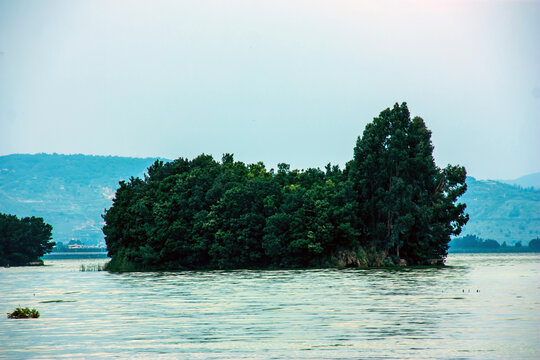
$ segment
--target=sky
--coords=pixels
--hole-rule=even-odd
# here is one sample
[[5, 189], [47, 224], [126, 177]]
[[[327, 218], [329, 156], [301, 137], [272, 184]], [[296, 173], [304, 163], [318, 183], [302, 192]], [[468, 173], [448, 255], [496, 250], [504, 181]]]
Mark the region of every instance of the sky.
[[352, 158], [353, 148], [364, 127], [383, 110], [397, 102], [407, 102], [411, 115], [422, 117], [431, 131], [436, 163], [442, 168], [448, 164], [465, 166], [469, 175], [482, 179], [513, 179], [540, 170], [540, 1], [483, 0], [423, 1], [399, 0], [361, 1], [274, 0], [242, 1], [164, 1], [72, 0], [58, 1], [0, 0], [0, 156], [15, 153], [75, 153], [175, 159], [207, 153], [220, 160], [223, 153], [234, 153], [235, 159], [248, 163], [263, 161], [269, 169], [284, 161], [294, 168], [323, 167], [329, 162], [342, 166]]

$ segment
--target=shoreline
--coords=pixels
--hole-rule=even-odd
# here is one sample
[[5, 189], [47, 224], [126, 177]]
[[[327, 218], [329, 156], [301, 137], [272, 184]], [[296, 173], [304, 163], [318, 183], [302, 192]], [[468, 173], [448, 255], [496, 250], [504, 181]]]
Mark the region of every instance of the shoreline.
[[485, 249], [480, 248], [460, 249], [449, 249], [448, 254], [459, 254], [470, 253], [474, 254], [479, 253], [540, 253], [540, 249], [532, 249], [528, 247], [517, 248], [513, 247], [505, 247], [507, 248]]

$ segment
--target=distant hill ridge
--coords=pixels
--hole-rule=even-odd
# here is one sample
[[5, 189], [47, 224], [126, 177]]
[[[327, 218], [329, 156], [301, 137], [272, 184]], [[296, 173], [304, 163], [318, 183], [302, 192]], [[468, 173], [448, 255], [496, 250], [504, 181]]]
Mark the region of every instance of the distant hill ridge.
[[493, 239], [501, 243], [513, 244], [518, 241], [526, 243], [540, 235], [540, 191], [530, 187], [526, 188], [519, 186], [506, 184], [498, 181], [488, 180], [477, 180], [473, 177], [467, 177], [468, 190], [460, 200], [467, 204], [467, 211], [470, 216], [470, 220], [463, 230], [462, 235], [477, 235], [485, 239]]
[[540, 171], [539, 173], [535, 173], [526, 175], [513, 180], [500, 180], [498, 181], [506, 184], [519, 186], [525, 188], [529, 188], [531, 187], [535, 189], [540, 190]]
[[[101, 215], [105, 208], [109, 208], [119, 181], [133, 177], [142, 177], [146, 170], [157, 158], [138, 158], [111, 156], [44, 154], [14, 154], [0, 157], [0, 212], [14, 214], [21, 216], [40, 216], [53, 226], [54, 241], [68, 242], [72, 239], [80, 240], [89, 245], [95, 245], [103, 242]], [[472, 177], [467, 177], [468, 190], [461, 200], [467, 204], [467, 211], [470, 215], [470, 220], [464, 229], [463, 235], [472, 234], [510, 244], [520, 241], [526, 243], [540, 234], [540, 190], [530, 188], [540, 173], [525, 176], [515, 180], [519, 186], [491, 180], [478, 180]]]
[[127, 179], [132, 176], [142, 176], [146, 168], [154, 162], [156, 158], [135, 158], [112, 156], [44, 154], [14, 154], [0, 157], [0, 212], [15, 214], [19, 216], [28, 216], [33, 215], [42, 217], [53, 226], [53, 240], [65, 242], [75, 239], [94, 245], [104, 241], [101, 230], [103, 221], [101, 215], [104, 209], [110, 207], [119, 180]]

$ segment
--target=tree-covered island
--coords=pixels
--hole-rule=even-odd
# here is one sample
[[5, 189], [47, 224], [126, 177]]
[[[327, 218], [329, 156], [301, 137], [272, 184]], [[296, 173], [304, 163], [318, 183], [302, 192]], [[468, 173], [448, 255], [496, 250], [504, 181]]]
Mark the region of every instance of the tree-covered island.
[[155, 161], [143, 179], [133, 177], [127, 182], [121, 181], [112, 206], [104, 214], [105, 225], [103, 230], [111, 259], [107, 269], [114, 271], [177, 269], [293, 268], [302, 267], [352, 266], [350, 267], [439, 264], [445, 260], [451, 235], [459, 234], [468, 217], [458, 199], [466, 190], [464, 167], [450, 166], [440, 170], [434, 162], [430, 131], [420, 117], [411, 118], [406, 103], [385, 110], [367, 126], [355, 145], [353, 158], [343, 169], [329, 164], [323, 169], [291, 170], [289, 165], [281, 163], [276, 171], [267, 169], [262, 162], [247, 165], [234, 160], [232, 154], [224, 154], [220, 163], [204, 153], [190, 161], [182, 158], [166, 163]]
[[50, 241], [52, 238], [52, 226], [44, 222], [43, 218], [39, 217], [24, 217], [20, 219], [14, 215], [0, 213], [0, 266], [22, 266], [32, 264], [42, 264], [41, 257], [46, 253], [50, 252], [56, 243]]

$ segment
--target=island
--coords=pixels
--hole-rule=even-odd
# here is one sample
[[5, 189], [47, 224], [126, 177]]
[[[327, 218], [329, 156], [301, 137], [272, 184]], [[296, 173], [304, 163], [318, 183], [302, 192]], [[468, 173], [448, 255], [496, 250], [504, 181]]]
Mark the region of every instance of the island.
[[43, 218], [39, 217], [24, 217], [19, 219], [16, 215], [12, 215], [0, 213], [0, 266], [14, 266], [37, 265], [44, 264], [40, 258], [46, 253], [50, 252], [56, 243], [50, 241], [52, 238], [52, 226], [44, 222]]
[[[442, 169], [435, 164], [430, 132], [421, 117], [411, 117], [406, 103], [397, 104], [384, 110], [369, 124], [357, 140], [352, 159], [343, 168], [329, 163], [324, 169], [291, 170], [290, 165], [282, 163], [269, 171], [263, 163], [246, 164], [234, 160], [233, 154], [224, 154], [220, 163], [205, 153], [191, 160], [181, 158], [165, 163], [157, 161], [149, 167], [143, 179], [134, 177], [120, 182], [111, 207], [105, 211], [103, 232], [111, 261], [106, 265], [109, 271], [181, 270], [196, 269], [253, 269], [335, 267], [370, 267], [412, 265], [442, 265], [446, 259], [450, 237], [459, 235], [468, 218], [465, 207], [458, 199], [466, 190], [466, 172], [464, 167], [450, 165]], [[261, 137], [262, 146], [280, 146]]]

